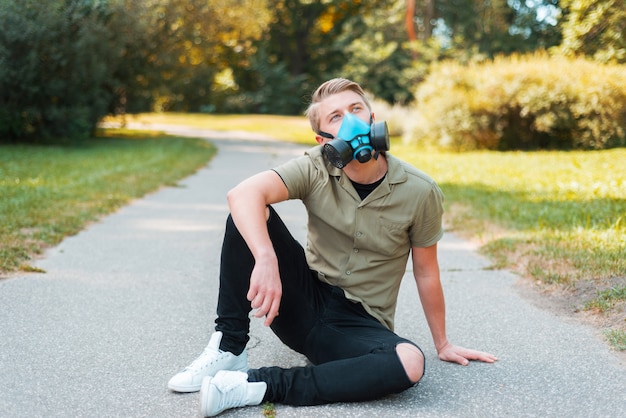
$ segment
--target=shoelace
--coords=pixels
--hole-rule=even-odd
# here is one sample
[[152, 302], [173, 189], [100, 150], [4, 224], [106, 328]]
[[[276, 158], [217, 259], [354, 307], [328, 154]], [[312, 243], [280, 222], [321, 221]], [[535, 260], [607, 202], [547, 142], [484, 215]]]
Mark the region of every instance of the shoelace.
[[[186, 369], [189, 370], [196, 370], [204, 368], [208, 365], [213, 363], [223, 357], [226, 353], [221, 352], [217, 351], [212, 348], [206, 348], [201, 355], [190, 364]], [[211, 359], [207, 362], [207, 358]]]

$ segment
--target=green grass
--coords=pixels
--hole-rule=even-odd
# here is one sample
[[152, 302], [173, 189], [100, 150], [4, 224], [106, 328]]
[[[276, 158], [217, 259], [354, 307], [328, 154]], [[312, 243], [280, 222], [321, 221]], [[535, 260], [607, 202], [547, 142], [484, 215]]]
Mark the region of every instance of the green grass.
[[404, 145], [396, 145], [392, 150], [430, 174], [436, 179], [445, 193], [449, 212], [447, 219], [456, 230], [464, 230], [481, 239], [485, 245], [483, 249], [506, 268], [517, 262], [523, 262], [536, 278], [549, 283], [570, 284], [574, 281], [626, 275], [626, 170], [622, 167], [626, 157], [626, 149], [580, 152], [517, 152], [425, 153]]
[[609, 330], [605, 333], [607, 338], [607, 339], [612, 347], [619, 351], [626, 351], [626, 332], [623, 330], [611, 329], [613, 330]]
[[0, 272], [25, 271], [37, 271], [27, 263], [31, 257], [42, 252], [46, 247], [59, 243], [63, 237], [77, 233], [89, 223], [127, 203], [132, 199], [146, 194], [163, 185], [175, 185], [176, 181], [200, 168], [214, 155], [215, 148], [207, 142], [199, 139], [175, 138], [148, 132], [134, 133], [126, 131], [110, 131], [107, 135], [93, 139], [82, 145], [64, 146], [0, 145], [0, 253]]
[[616, 303], [622, 301], [626, 301], [626, 284], [621, 286], [612, 288], [597, 292], [597, 297], [586, 304], [585, 304], [584, 308], [587, 310], [595, 310], [601, 312], [605, 312], [615, 307]]
[[267, 418], [275, 418], [276, 416], [276, 412], [274, 404], [269, 402], [266, 402], [262, 404], [262, 415]]
[[222, 131], [243, 131], [264, 134], [275, 139], [305, 144], [315, 144], [314, 135], [306, 117], [271, 115], [220, 115], [198, 114], [166, 113], [150, 113], [144, 114], [131, 115], [124, 117], [110, 117], [105, 121], [118, 123], [129, 122], [152, 124], [179, 125]]

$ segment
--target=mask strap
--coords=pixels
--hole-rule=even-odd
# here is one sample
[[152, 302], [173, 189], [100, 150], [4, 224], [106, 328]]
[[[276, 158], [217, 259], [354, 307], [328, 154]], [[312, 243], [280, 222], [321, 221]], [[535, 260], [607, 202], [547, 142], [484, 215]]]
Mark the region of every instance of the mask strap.
[[332, 139], [334, 139], [334, 136], [328, 133], [321, 131], [319, 131], [318, 134], [319, 135], [325, 138]]

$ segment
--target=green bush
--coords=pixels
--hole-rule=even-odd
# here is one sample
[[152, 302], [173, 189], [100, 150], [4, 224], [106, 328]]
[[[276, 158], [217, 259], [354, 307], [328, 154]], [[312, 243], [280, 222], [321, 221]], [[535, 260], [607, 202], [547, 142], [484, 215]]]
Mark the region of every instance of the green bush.
[[601, 64], [582, 59], [572, 59], [537, 55], [498, 58], [490, 62], [465, 66], [453, 62], [438, 64], [417, 91], [419, 125], [411, 138], [455, 150], [486, 149], [502, 150], [517, 149], [601, 149], [626, 145], [626, 66]]
[[43, 2], [36, 0], [0, 0], [0, 108], [0, 142], [10, 140], [43, 140], [53, 138], [83, 139], [90, 136], [100, 118], [107, 114], [115, 93], [116, 82], [113, 73], [122, 56], [122, 47], [108, 25], [119, 3], [90, 0], [54, 0]]

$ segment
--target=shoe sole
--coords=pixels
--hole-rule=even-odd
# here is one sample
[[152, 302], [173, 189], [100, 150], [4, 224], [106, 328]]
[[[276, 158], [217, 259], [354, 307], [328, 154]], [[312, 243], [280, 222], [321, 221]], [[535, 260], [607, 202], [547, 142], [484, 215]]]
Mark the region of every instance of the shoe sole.
[[203, 379], [201, 386], [201, 395], [202, 393], [200, 404], [200, 412], [202, 417], [207, 417], [208, 415], [206, 411], [207, 411], [207, 406], [208, 406], [206, 402], [208, 396], [206, 395], [209, 389], [210, 383], [211, 383], [212, 377], [207, 377]]
[[[185, 393], [191, 393], [200, 391], [202, 387], [202, 383], [193, 386], [189, 385], [182, 386], [168, 383], [168, 388], [174, 392]], [[226, 370], [247, 372], [249, 368], [247, 364], [244, 366], [239, 368], [225, 369]]]
[[187, 386], [183, 386], [173, 385], [168, 384], [168, 388], [173, 391], [175, 392], [184, 393], [191, 393], [200, 391], [202, 385]]

